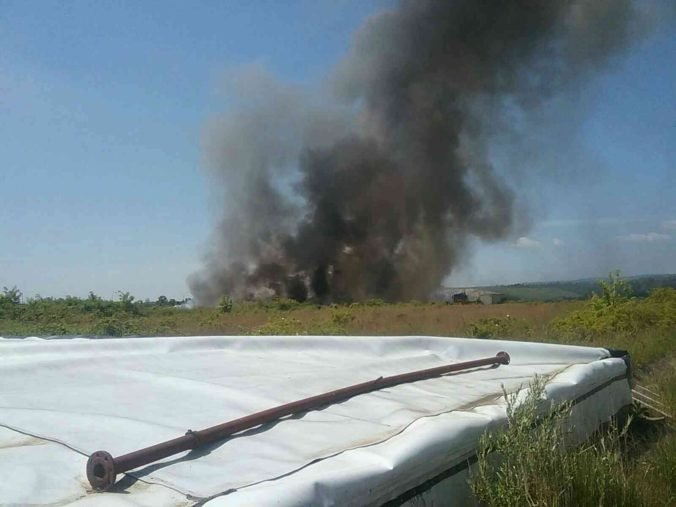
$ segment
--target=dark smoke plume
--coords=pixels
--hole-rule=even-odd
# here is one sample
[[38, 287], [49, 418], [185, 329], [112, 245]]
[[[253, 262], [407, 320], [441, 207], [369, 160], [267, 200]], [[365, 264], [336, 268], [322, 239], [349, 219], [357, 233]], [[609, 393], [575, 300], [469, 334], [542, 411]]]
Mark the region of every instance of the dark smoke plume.
[[471, 238], [496, 242], [514, 233], [519, 181], [510, 181], [510, 173], [498, 174], [491, 164], [489, 150], [492, 133], [512, 117], [527, 112], [559, 92], [590, 76], [629, 42], [635, 30], [634, 4], [624, 0], [459, 0], [412, 0], [370, 18], [356, 34], [352, 48], [330, 78], [333, 100], [309, 98], [298, 90], [278, 84], [259, 68], [240, 74], [235, 83], [238, 102], [228, 115], [208, 128], [208, 168], [226, 206], [203, 270], [190, 278], [190, 286], [198, 304], [213, 304], [224, 294], [239, 298], [272, 295], [340, 301], [377, 297], [392, 301], [428, 297], [460, 261]]

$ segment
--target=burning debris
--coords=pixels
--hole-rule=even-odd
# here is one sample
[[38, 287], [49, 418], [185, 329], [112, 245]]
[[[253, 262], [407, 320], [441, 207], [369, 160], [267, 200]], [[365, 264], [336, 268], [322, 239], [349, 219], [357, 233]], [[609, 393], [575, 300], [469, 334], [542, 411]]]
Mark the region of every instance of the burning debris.
[[488, 241], [503, 240], [515, 232], [517, 198], [509, 174], [498, 174], [489, 157], [491, 130], [519, 113], [527, 113], [561, 90], [590, 75], [631, 39], [636, 19], [632, 2], [621, 0], [534, 1], [412, 0], [373, 16], [360, 28], [346, 57], [337, 65], [321, 100], [277, 82], [259, 69], [236, 76], [237, 105], [227, 116], [209, 127], [207, 142], [209, 172], [225, 205], [224, 216], [215, 231], [203, 270], [189, 278], [190, 287], [198, 304], [214, 304], [223, 293], [238, 298], [278, 295], [300, 300], [343, 301], [375, 297], [387, 300], [423, 299], [433, 292], [458, 263], [472, 238]]

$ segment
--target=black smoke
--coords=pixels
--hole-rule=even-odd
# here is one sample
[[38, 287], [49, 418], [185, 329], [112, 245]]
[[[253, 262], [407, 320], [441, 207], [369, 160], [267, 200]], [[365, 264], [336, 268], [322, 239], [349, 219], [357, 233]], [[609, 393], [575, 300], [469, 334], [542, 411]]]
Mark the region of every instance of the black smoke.
[[636, 31], [635, 5], [628, 0], [411, 0], [371, 17], [357, 32], [347, 56], [337, 66], [320, 98], [278, 83], [260, 69], [253, 68], [235, 77], [236, 104], [229, 113], [208, 127], [207, 147], [209, 172], [225, 208], [203, 268], [188, 280], [198, 304], [213, 304], [223, 293], [238, 298], [276, 295], [332, 301], [358, 300], [373, 297], [396, 300], [428, 297], [461, 260], [471, 238], [497, 242], [513, 235], [521, 182], [508, 171], [497, 172], [490, 160], [491, 137], [512, 117], [537, 109], [544, 101], [590, 77], [630, 42]]

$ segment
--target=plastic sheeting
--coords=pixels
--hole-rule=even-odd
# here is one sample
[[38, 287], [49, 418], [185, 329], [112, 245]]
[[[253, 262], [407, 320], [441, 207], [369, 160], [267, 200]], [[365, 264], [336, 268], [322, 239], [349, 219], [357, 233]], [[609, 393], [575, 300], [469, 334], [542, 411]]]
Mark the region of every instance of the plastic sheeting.
[[[401, 504], [416, 495], [443, 506], [468, 502], [463, 465], [473, 456], [477, 440], [484, 431], [505, 421], [502, 386], [509, 392], [527, 386], [535, 375], [548, 375], [547, 395], [550, 399], [575, 401], [574, 426], [581, 439], [632, 400], [625, 362], [605, 349], [476, 339], [416, 337], [205, 337], [49, 340], [31, 339], [0, 339], [0, 499], [0, 504], [67, 505], [191, 505], [197, 502], [213, 507], [227, 505], [377, 505], [390, 501]], [[258, 428], [210, 446], [175, 456], [117, 477], [120, 485], [110, 493], [91, 493], [84, 470], [88, 454], [103, 448], [115, 456], [182, 435], [189, 429], [200, 429], [295, 400], [384, 376], [494, 355], [502, 349], [511, 354], [511, 365], [478, 369], [384, 389]]]

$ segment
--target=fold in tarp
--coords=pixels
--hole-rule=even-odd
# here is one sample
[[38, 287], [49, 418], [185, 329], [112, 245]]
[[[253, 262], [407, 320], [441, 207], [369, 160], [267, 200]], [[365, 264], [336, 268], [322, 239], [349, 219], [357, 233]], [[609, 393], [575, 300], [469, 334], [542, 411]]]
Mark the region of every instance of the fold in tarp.
[[[547, 395], [553, 399], [577, 401], [574, 429], [583, 437], [631, 401], [626, 364], [605, 349], [477, 339], [417, 337], [201, 337], [43, 340], [0, 338], [0, 504], [183, 505], [199, 501], [208, 505], [377, 505], [390, 501], [403, 502], [414, 495], [435, 495], [450, 488], [459, 503], [467, 494], [462, 472], [473, 455], [478, 438], [486, 429], [502, 423], [506, 414], [501, 390], [514, 391], [527, 386], [536, 375], [548, 375]], [[494, 355], [503, 349], [511, 355], [511, 365], [483, 368], [384, 389], [257, 428], [206, 448], [177, 455], [117, 477], [122, 486], [110, 493], [91, 493], [85, 474], [86, 456], [101, 448], [117, 456], [178, 436], [288, 402], [384, 376]]]

